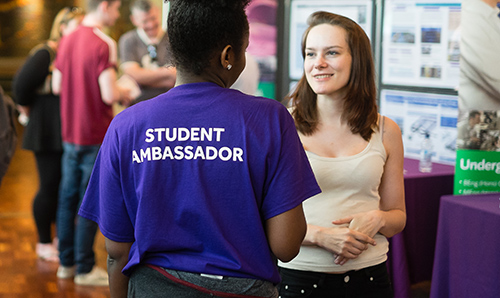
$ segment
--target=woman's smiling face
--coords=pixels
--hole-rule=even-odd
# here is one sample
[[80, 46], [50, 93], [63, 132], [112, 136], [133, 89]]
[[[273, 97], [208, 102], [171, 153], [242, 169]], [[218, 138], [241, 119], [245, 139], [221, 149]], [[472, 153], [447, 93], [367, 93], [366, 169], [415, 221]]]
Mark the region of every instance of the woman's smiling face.
[[346, 31], [341, 27], [328, 24], [321, 24], [314, 27], [310, 30], [306, 39], [305, 50], [304, 68], [307, 80], [312, 89], [316, 94], [333, 95], [343, 91], [349, 80], [351, 71], [352, 58], [347, 41]]

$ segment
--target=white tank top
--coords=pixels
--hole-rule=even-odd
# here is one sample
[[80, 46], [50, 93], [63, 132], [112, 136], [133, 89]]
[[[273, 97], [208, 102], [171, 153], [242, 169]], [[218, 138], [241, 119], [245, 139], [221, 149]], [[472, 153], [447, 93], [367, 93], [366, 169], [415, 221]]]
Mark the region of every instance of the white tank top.
[[[382, 142], [383, 120], [382, 116], [380, 130], [375, 130], [366, 148], [361, 152], [353, 156], [336, 158], [322, 157], [310, 152], [306, 152], [322, 193], [310, 198], [303, 203], [304, 212], [308, 224], [324, 227], [333, 227], [332, 221], [357, 213], [378, 209], [380, 200], [379, 189], [387, 155]], [[371, 246], [356, 259], [351, 259], [341, 266], [334, 263], [334, 255], [325, 249], [315, 246], [301, 246], [298, 256], [288, 263], [279, 262], [279, 266], [286, 268], [306, 271], [325, 272], [334, 273], [360, 269], [382, 263], [387, 259], [388, 243], [387, 238], [378, 232], [374, 238], [377, 244], [376, 246]]]

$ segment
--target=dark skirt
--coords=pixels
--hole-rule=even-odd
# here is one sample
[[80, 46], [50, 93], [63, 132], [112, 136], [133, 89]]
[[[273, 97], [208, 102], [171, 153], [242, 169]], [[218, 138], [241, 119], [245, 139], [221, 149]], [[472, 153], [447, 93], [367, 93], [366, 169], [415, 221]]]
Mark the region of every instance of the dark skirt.
[[22, 145], [23, 149], [31, 150], [37, 152], [57, 151], [62, 152], [61, 127], [59, 97], [51, 94], [46, 95], [39, 95], [30, 107], [29, 123], [24, 130], [23, 144]]

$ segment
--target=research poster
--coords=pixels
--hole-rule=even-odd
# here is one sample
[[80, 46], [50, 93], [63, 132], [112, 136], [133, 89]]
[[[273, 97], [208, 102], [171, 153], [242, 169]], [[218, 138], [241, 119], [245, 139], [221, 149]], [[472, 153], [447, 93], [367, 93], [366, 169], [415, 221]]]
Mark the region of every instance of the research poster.
[[382, 83], [386, 85], [395, 85], [457, 89], [459, 82], [460, 34], [461, 4], [458, 0], [425, 1], [405, 0], [386, 0], [383, 19], [382, 68]]
[[341, 1], [329, 0], [325, 1], [303, 0], [291, 1], [290, 15], [289, 60], [289, 75], [291, 80], [299, 80], [303, 72], [303, 60], [301, 52], [301, 48], [302, 36], [307, 27], [307, 19], [313, 12], [320, 11], [325, 11], [334, 13], [348, 17], [360, 25], [365, 31], [368, 37], [371, 39], [373, 11], [373, 0], [357, 0]]
[[416, 92], [401, 91], [384, 89], [381, 91], [380, 110], [381, 114], [388, 117], [397, 123], [402, 131], [405, 157], [419, 159], [420, 155], [421, 145], [427, 133], [429, 134], [433, 145], [432, 161], [444, 164], [455, 165], [456, 149], [458, 106], [458, 100], [457, 96]]

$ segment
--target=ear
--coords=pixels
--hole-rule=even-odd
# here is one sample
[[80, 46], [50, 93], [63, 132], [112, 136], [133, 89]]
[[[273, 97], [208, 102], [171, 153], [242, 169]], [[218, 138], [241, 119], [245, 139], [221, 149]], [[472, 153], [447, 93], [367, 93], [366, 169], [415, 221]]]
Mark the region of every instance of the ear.
[[67, 24], [60, 24], [59, 29], [60, 36], [62, 37], [65, 29], [67, 28]]
[[99, 3], [97, 11], [98, 10], [102, 12], [106, 12], [108, 9], [110, 2], [108, 1], [103, 1]]
[[235, 59], [234, 55], [234, 51], [231, 45], [226, 45], [224, 49], [222, 50], [220, 58], [221, 65], [224, 69], [228, 69], [228, 65], [231, 68], [234, 63], [234, 59]]
[[137, 27], [137, 26], [133, 13], [129, 15], [131, 16], [129, 17], [132, 24]]

